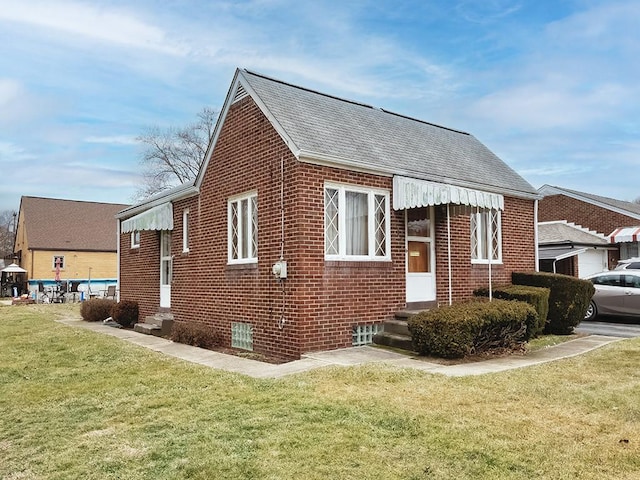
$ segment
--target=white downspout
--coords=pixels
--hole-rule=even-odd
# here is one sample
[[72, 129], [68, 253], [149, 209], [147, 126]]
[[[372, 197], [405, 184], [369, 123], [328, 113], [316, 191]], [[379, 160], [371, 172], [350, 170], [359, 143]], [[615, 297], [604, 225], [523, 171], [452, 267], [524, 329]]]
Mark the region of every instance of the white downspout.
[[492, 252], [493, 248], [492, 241], [492, 219], [493, 221], [492, 209], [487, 210], [487, 246], [488, 258], [489, 296], [489, 301], [492, 301]]
[[[539, 258], [538, 235], [538, 204], [539, 200], [536, 199], [534, 202], [534, 238], [535, 246], [534, 244], [535, 252], [535, 271], [539, 273]], [[554, 274], [555, 272], [555, 261], [554, 263]]]
[[448, 251], [447, 249], [448, 261], [448, 278], [449, 300], [449, 305], [452, 305], [452, 277], [451, 254], [451, 242], [450, 219], [450, 205], [448, 202], [447, 207], [447, 243]]
[[117, 248], [117, 275], [116, 282], [117, 280], [116, 293], [116, 301], [119, 302], [120, 300], [120, 269], [121, 251], [120, 247], [121, 225], [121, 219], [118, 219], [117, 226], [117, 244], [116, 242]]

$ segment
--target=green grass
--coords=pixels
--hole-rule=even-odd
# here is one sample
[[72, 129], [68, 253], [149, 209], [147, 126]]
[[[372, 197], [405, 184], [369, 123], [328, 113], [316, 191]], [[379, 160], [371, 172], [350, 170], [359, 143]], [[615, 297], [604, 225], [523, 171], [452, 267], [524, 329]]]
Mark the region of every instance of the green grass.
[[0, 307], [0, 479], [532, 479], [633, 479], [640, 474], [640, 340], [624, 340], [585, 355], [540, 366], [475, 377], [451, 378], [384, 366], [321, 369], [276, 380], [258, 380], [179, 361], [110, 337], [54, 323], [55, 316], [77, 314], [77, 307], [64, 305]]

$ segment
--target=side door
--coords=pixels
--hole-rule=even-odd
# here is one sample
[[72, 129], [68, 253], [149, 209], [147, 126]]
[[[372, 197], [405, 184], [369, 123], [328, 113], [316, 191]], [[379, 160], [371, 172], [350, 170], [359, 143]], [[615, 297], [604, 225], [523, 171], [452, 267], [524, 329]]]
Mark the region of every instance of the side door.
[[635, 315], [640, 316], [640, 275], [625, 274], [625, 294], [623, 302], [624, 313], [628, 315]]
[[599, 313], [613, 315], [624, 313], [624, 302], [625, 296], [624, 277], [618, 272], [613, 272], [609, 274], [597, 277], [594, 281], [594, 285], [596, 292], [594, 299], [597, 305]]

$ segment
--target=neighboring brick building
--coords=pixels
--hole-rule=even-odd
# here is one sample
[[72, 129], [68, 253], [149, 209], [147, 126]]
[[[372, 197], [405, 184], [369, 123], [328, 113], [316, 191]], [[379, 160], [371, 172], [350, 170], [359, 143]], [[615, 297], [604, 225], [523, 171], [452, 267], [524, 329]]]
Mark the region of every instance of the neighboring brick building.
[[606, 237], [610, 246], [616, 247], [608, 250], [608, 268], [614, 268], [619, 259], [625, 259], [640, 256], [640, 204], [585, 193], [554, 186], [544, 185], [538, 191], [544, 197], [539, 201], [538, 216], [538, 222], [566, 221], [595, 232]]
[[240, 69], [232, 83], [202, 169], [193, 184], [181, 186], [120, 213], [120, 297], [139, 301], [141, 316], [169, 309], [177, 322], [198, 322], [218, 331], [226, 345], [297, 359], [304, 352], [341, 348], [367, 342], [377, 326], [405, 307], [455, 301], [471, 297], [474, 288], [494, 283], [509, 282], [511, 272], [536, 269], [535, 207], [537, 192], [474, 137], [464, 133], [297, 87]]

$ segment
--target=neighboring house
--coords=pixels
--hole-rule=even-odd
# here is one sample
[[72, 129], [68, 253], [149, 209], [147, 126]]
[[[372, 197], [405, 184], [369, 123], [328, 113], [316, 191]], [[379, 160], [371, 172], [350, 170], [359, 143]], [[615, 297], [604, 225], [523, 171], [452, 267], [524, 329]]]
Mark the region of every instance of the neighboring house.
[[608, 268], [608, 255], [610, 251], [616, 252], [617, 248], [609, 243], [607, 237], [594, 231], [589, 230], [563, 220], [559, 221], [545, 222], [538, 222], [539, 267], [540, 271], [565, 274], [582, 278], [594, 273], [598, 273]]
[[640, 256], [640, 204], [590, 194], [549, 185], [543, 185], [538, 192], [544, 197], [539, 201], [538, 218], [539, 222], [544, 222], [564, 220], [606, 236], [608, 241], [615, 249], [609, 251], [607, 268], [613, 269], [619, 260]]
[[103, 203], [23, 196], [20, 204], [14, 252], [20, 266], [28, 271], [24, 280], [30, 291], [37, 290], [39, 282], [46, 286], [55, 283], [56, 270], [58, 266], [61, 281], [73, 283], [75, 288], [96, 293], [104, 289], [106, 284], [115, 284], [117, 279], [117, 237], [114, 233], [117, 227], [115, 214], [128, 206], [123, 204]]
[[339, 348], [368, 343], [383, 321], [391, 319], [398, 310], [470, 298], [477, 287], [510, 282], [511, 272], [536, 270], [535, 207], [537, 191], [470, 134], [450, 129], [296, 86], [243, 70], [237, 70], [222, 110], [203, 166], [193, 184], [183, 185], [117, 214], [120, 221], [120, 298], [138, 301], [141, 316], [170, 311], [177, 322], [194, 322], [218, 331], [225, 345], [296, 359], [305, 352]]

